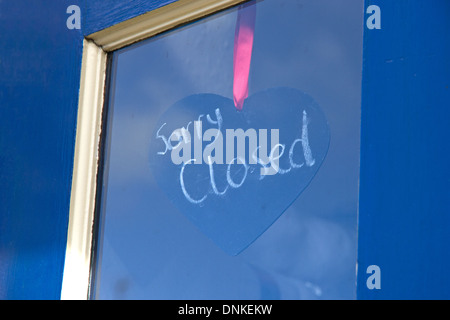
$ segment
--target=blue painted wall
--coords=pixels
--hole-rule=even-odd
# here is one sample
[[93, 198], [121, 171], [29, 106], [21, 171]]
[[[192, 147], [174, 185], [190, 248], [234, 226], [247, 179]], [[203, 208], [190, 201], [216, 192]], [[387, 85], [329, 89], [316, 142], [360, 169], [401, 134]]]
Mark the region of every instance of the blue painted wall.
[[[366, 0], [366, 6], [377, 3], [382, 9], [382, 30], [365, 30], [362, 117], [361, 179], [358, 264], [358, 296], [363, 299], [418, 298], [449, 298], [450, 235], [450, 145], [447, 141], [450, 131], [449, 103], [450, 99], [450, 38], [447, 33], [450, 28], [450, 2], [446, 0], [378, 0]], [[0, 167], [0, 299], [58, 299], [60, 295], [67, 229], [83, 36], [173, 1], [99, 1], [50, 1], [40, 2], [28, 0], [3, 1], [0, 6]], [[82, 30], [67, 30], [66, 25], [66, 8], [72, 4], [80, 5], [82, 12]], [[381, 290], [368, 290], [365, 285], [367, 265], [379, 264], [382, 274]]]
[[[381, 7], [381, 30], [365, 30], [363, 71], [362, 132], [359, 220], [358, 297], [362, 299], [415, 299], [450, 298], [450, 142], [450, 61], [450, 1], [444, 0], [386, 0], [382, 1], [368, 0], [365, 5], [375, 4]], [[366, 268], [373, 263], [381, 268], [381, 290], [368, 290], [366, 286]]]
[[67, 30], [66, 25], [66, 15], [67, 1], [46, 1], [45, 5], [38, 1], [0, 1], [0, 209], [0, 297], [10, 299], [58, 299], [60, 293], [67, 229], [77, 108], [77, 101], [81, 63], [82, 39], [80, 30]]

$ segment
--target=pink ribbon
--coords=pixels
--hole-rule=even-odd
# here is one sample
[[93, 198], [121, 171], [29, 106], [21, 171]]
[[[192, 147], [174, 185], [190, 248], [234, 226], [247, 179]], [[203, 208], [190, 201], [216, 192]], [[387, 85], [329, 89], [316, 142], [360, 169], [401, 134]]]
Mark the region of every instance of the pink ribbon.
[[244, 101], [248, 96], [248, 82], [253, 44], [256, 13], [256, 5], [244, 5], [239, 8], [236, 26], [234, 44], [234, 58], [233, 65], [234, 75], [233, 90], [234, 104], [238, 110], [242, 110]]

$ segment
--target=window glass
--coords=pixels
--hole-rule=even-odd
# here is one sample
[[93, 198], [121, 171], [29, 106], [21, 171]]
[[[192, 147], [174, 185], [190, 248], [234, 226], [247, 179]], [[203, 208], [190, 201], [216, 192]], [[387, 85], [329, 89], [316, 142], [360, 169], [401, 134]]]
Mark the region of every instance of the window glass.
[[[102, 299], [355, 299], [356, 264], [363, 14], [363, 2], [350, 0], [264, 0], [250, 3], [256, 10], [253, 47], [248, 85], [249, 91], [241, 112], [233, 104], [233, 56], [239, 7], [227, 10], [113, 53], [107, 128], [103, 158], [100, 207], [96, 222], [98, 230], [93, 272], [93, 298]], [[220, 127], [223, 133], [223, 158], [226, 163], [226, 130], [250, 123], [259, 135], [261, 127], [269, 130], [266, 141], [272, 151], [270, 138], [276, 135], [266, 123], [278, 123], [280, 147], [272, 149], [280, 155], [278, 165], [269, 165], [278, 172], [259, 177], [266, 167], [260, 164], [244, 166], [238, 158], [233, 166], [203, 163], [175, 163], [172, 151], [184, 141], [195, 141], [197, 133]], [[177, 155], [194, 159], [194, 145], [190, 157], [185, 149]], [[195, 131], [200, 115], [204, 130]], [[183, 167], [184, 186], [180, 182], [180, 172]], [[203, 135], [202, 153], [208, 143]], [[244, 160], [251, 161], [251, 147]], [[209, 154], [218, 158], [219, 148]], [[210, 167], [214, 170], [216, 180], [212, 181]], [[231, 150], [238, 154], [238, 144]], [[233, 172], [227, 177], [228, 166]]]

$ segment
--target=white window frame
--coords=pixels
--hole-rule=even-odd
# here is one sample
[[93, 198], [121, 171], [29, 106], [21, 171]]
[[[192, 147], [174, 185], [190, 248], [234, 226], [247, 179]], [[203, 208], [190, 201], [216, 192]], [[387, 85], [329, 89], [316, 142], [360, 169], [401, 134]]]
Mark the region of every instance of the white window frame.
[[105, 85], [108, 53], [153, 36], [181, 25], [228, 8], [249, 0], [179, 0], [173, 3], [87, 36], [83, 43], [83, 49], [76, 136], [69, 218], [67, 242], [61, 296], [61, 300], [84, 300], [89, 299], [94, 217], [96, 201], [98, 167], [100, 155], [100, 141], [105, 90]]

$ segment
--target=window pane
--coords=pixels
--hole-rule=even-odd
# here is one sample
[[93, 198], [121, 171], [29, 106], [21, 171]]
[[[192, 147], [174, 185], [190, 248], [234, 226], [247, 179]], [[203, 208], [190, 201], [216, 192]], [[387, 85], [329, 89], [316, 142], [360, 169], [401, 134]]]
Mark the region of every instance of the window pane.
[[[103, 183], [97, 248], [95, 255], [93, 297], [102, 299], [355, 299], [360, 119], [363, 13], [363, 2], [350, 0], [317, 0], [311, 1], [265, 0], [250, 3], [257, 7], [248, 96], [242, 111], [236, 111], [233, 102], [233, 55], [238, 8], [233, 8], [114, 53], [103, 172]], [[178, 142], [187, 141], [186, 131], [193, 142], [198, 132], [205, 134], [207, 128], [224, 129], [224, 163], [226, 158], [225, 128], [242, 128], [236, 124], [252, 124], [258, 135], [264, 128], [270, 131], [266, 140], [275, 135], [265, 123], [279, 123], [279, 141], [285, 148], [275, 148], [281, 155], [277, 174], [254, 178], [263, 165], [245, 165], [175, 163], [171, 157]], [[201, 113], [205, 130], [195, 130]], [[184, 164], [184, 190], [179, 177]], [[236, 171], [226, 180], [228, 167]], [[208, 143], [203, 136], [202, 156]], [[210, 167], [214, 170], [217, 181], [212, 180]], [[173, 129], [184, 123], [185, 131]], [[244, 161], [252, 161], [249, 150]], [[219, 157], [217, 149], [209, 155]], [[282, 214], [273, 224], [268, 222]], [[196, 151], [193, 145], [191, 159]], [[294, 129], [292, 122], [299, 121]]]

